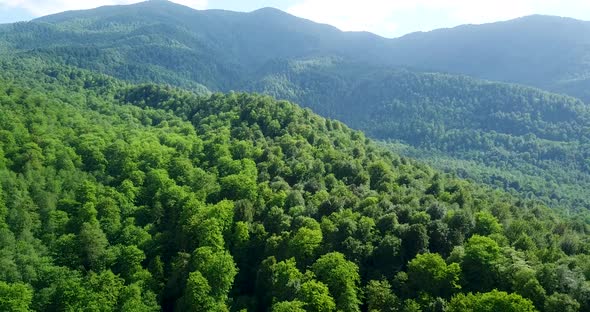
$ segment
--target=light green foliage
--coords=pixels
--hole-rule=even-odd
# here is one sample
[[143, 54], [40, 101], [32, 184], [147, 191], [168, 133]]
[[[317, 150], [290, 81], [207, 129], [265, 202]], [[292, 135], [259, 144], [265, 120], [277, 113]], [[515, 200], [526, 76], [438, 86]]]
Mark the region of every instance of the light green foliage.
[[388, 151], [337, 121], [327, 120], [293, 104], [263, 96], [236, 93], [199, 96], [191, 92], [160, 85], [131, 85], [111, 78], [23, 55], [22, 57], [0, 56], [0, 144], [3, 155], [0, 174], [0, 280], [10, 302], [34, 311], [229, 311], [249, 310], [371, 311], [440, 311], [451, 296], [468, 291], [503, 291], [530, 299], [539, 311], [563, 301], [563, 307], [589, 308], [587, 222], [582, 214], [567, 216], [555, 213], [540, 204], [470, 183]]
[[487, 291], [491, 290], [497, 286], [499, 281], [498, 272], [498, 266], [502, 258], [500, 248], [496, 242], [487, 237], [475, 235], [468, 240], [465, 246], [465, 254], [462, 260], [461, 268], [469, 289], [477, 291]]
[[304, 303], [300, 301], [282, 301], [284, 302], [279, 302], [274, 304], [271, 311], [274, 312], [306, 312], [306, 310], [302, 307], [304, 307]]
[[461, 288], [459, 281], [461, 270], [457, 263], [452, 263], [447, 265], [440, 255], [436, 254], [427, 253], [418, 255], [413, 260], [408, 263], [408, 278], [412, 291], [418, 295], [421, 292], [425, 292], [434, 297], [449, 297]]
[[324, 284], [318, 281], [311, 280], [302, 284], [298, 296], [302, 302], [306, 303], [305, 307], [307, 311], [312, 312], [330, 312], [336, 310], [336, 305], [333, 298], [330, 295], [328, 287]]
[[530, 300], [525, 299], [516, 294], [509, 294], [505, 292], [495, 290], [487, 293], [470, 294], [460, 294], [453, 297], [448, 306], [447, 311], [452, 312], [494, 312], [498, 311], [513, 312], [533, 312], [537, 311]]
[[319, 248], [322, 241], [322, 232], [319, 228], [317, 229], [310, 229], [306, 227], [300, 227], [290, 240], [288, 245], [289, 251], [295, 255], [296, 259], [300, 260], [301, 263], [313, 257], [317, 249]]
[[320, 281], [324, 282], [329, 287], [331, 295], [334, 297], [337, 309], [344, 311], [358, 311], [360, 302], [358, 285], [360, 281], [358, 273], [358, 267], [353, 263], [346, 260], [342, 254], [335, 252], [321, 256], [313, 265], [312, 269]]
[[196, 311], [223, 311], [211, 294], [212, 289], [207, 280], [199, 271], [190, 272], [187, 283], [179, 310]]
[[30, 311], [29, 309], [33, 296], [33, 292], [30, 286], [20, 283], [10, 284], [0, 281], [0, 310], [4, 311], [25, 312]]
[[200, 247], [194, 251], [191, 261], [192, 263], [191, 267], [196, 271], [201, 273], [204, 278], [208, 281], [208, 284], [211, 288], [210, 292], [212, 297], [219, 303], [222, 304], [228, 299], [228, 294], [232, 286], [237, 271], [232, 256], [226, 251], [214, 251], [214, 249], [210, 247]]
[[484, 236], [487, 236], [493, 234], [502, 233], [502, 227], [497, 220], [491, 213], [487, 212], [480, 212], [475, 215], [475, 224], [474, 233]]

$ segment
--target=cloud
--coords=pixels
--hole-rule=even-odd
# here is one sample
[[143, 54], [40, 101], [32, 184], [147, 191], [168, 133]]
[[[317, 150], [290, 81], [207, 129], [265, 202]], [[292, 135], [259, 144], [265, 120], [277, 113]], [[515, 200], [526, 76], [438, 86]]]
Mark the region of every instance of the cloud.
[[382, 33], [393, 33], [397, 27], [395, 23], [390, 17], [393, 12], [404, 9], [408, 6], [410, 1], [380, 0], [349, 1], [343, 0], [304, 0], [299, 3], [294, 5], [287, 9], [288, 12], [294, 15], [310, 19], [318, 22], [330, 24], [347, 31], [359, 31], [366, 30], [375, 32], [377, 29]]
[[443, 27], [450, 27], [462, 24], [478, 24], [510, 19], [533, 14], [545, 14], [567, 16], [583, 19], [590, 19], [590, 1], [585, 0], [441, 0], [302, 0], [287, 9], [289, 13], [323, 23], [331, 24], [343, 30], [352, 31], [367, 30], [387, 37], [398, 36], [408, 32], [421, 30], [425, 31]]
[[202, 10], [207, 8], [208, 6], [208, 1], [206, 0], [170, 0], [173, 2], [190, 7], [194, 9]]
[[[143, 0], [48, 0], [0, 0], [0, 7], [5, 6], [11, 8], [18, 8], [26, 10], [36, 17], [71, 10], [79, 10], [95, 8], [101, 6], [107, 5], [130, 4], [141, 2]], [[172, 0], [174, 2], [197, 9], [205, 9], [207, 6], [207, 0]]]

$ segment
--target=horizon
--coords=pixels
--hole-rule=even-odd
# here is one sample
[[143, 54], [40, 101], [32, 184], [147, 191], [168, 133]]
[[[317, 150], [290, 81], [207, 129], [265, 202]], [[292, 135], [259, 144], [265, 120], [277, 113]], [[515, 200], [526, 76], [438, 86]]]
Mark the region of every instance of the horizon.
[[[479, 1], [474, 7], [469, 1], [459, 0], [446, 0], [442, 1], [418, 0], [410, 4], [393, 1], [375, 0], [366, 0], [364, 5], [354, 1], [318, 0], [256, 0], [247, 2], [236, 0], [173, 0], [172, 2], [198, 10], [220, 9], [239, 12], [250, 12], [267, 7], [277, 9], [292, 15], [318, 23], [331, 25], [343, 31], [369, 32], [387, 38], [395, 38], [417, 32], [426, 32], [435, 30], [452, 28], [463, 25], [478, 25], [506, 21], [534, 15], [541, 15], [568, 18], [584, 21], [590, 20], [590, 4], [580, 0], [559, 1], [553, 0], [543, 0], [534, 5], [532, 0], [519, 0]], [[96, 0], [80, 3], [74, 0], [54, 0], [50, 1], [30, 0], [0, 0], [0, 23], [11, 23], [21, 21], [28, 21], [45, 16], [73, 10], [88, 10], [109, 5], [130, 5], [146, 1], [128, 0]], [[569, 12], [573, 14], [562, 14]]]

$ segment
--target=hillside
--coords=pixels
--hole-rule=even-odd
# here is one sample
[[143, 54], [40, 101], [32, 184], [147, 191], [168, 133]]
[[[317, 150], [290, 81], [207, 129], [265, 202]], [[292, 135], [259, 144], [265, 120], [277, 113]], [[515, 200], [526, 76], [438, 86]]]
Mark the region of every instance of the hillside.
[[340, 122], [328, 120], [288, 102], [261, 96], [237, 93], [200, 96], [192, 92], [156, 85], [133, 85], [90, 72], [34, 59], [17, 58], [0, 61], [0, 226], [0, 262], [5, 270], [0, 270], [0, 310], [15, 311], [299, 311], [439, 311], [443, 306], [448, 311], [548, 311], [589, 309], [590, 264], [587, 214], [564, 217], [540, 205], [457, 179], [390, 152]]
[[411, 34], [392, 41], [392, 45], [388, 51], [387, 58], [393, 64], [428, 70], [462, 74], [485, 79], [511, 82], [538, 87], [550, 91], [568, 94], [590, 102], [590, 35], [590, 22], [558, 17], [535, 15], [504, 22], [479, 25], [467, 25], [449, 29], [436, 30], [431, 32]]
[[335, 59], [314, 59], [316, 60], [279, 62], [262, 72], [260, 80], [249, 86], [246, 90], [258, 91], [306, 104], [322, 115], [336, 118], [355, 128], [364, 130], [371, 137], [404, 145], [392, 145], [398, 153], [427, 161], [438, 168], [451, 171], [461, 176], [528, 196], [538, 198], [555, 207], [567, 207], [582, 209], [590, 208], [590, 168], [588, 162], [590, 112], [587, 105], [576, 99], [521, 86], [476, 80], [468, 77], [431, 73], [417, 73], [404, 70], [375, 69], [357, 64], [345, 64]]
[[[316, 24], [273, 9], [263, 9], [250, 13], [239, 13], [219, 10], [197, 11], [165, 1], [150, 1], [134, 5], [106, 7], [93, 10], [68, 12], [41, 18], [34, 22], [9, 25], [0, 30], [0, 50], [26, 57], [33, 57], [103, 73], [129, 81], [164, 83], [188, 88], [200, 94], [234, 90], [264, 93], [309, 107], [321, 115], [342, 120], [352, 127], [366, 131], [369, 136], [393, 143], [391, 147], [399, 153], [426, 161], [435, 167], [524, 196], [540, 199], [551, 206], [577, 210], [590, 208], [590, 168], [588, 164], [588, 109], [578, 100], [533, 89], [445, 74], [421, 73], [382, 66], [393, 60], [399, 65], [430, 67], [445, 71], [466, 72], [476, 76], [538, 84], [522, 76], [500, 77], [499, 74], [510, 74], [508, 67], [533, 76], [549, 78], [543, 66], [561, 66], [558, 49], [569, 49], [570, 53], [584, 53], [582, 48], [568, 48], [570, 43], [584, 44], [576, 39], [586, 23], [565, 19], [537, 16], [496, 24], [473, 26], [410, 35], [390, 41], [367, 33], [345, 33], [327, 25]], [[540, 51], [523, 63], [517, 60], [534, 53], [521, 47], [514, 49], [498, 40], [514, 41]], [[561, 43], [544, 50], [538, 46], [544, 41]], [[528, 35], [532, 30], [551, 28], [534, 38]], [[585, 59], [581, 54], [575, 57], [568, 54], [568, 63]], [[500, 71], [492, 75], [483, 67], [488, 66]], [[580, 64], [562, 68], [585, 70]], [[484, 54], [472, 53], [480, 48], [488, 52]], [[454, 48], [472, 45], [470, 49], [458, 50]], [[435, 54], [426, 48], [438, 46]], [[494, 59], [501, 59], [506, 63], [500, 66]], [[475, 37], [487, 40], [473, 41]]]
[[[52, 48], [67, 46], [71, 53], [96, 53], [95, 57], [119, 62], [129, 68], [95, 68], [121, 78], [150, 79], [156, 77], [164, 82], [188, 84], [195, 81], [213, 90], [238, 89], [251, 73], [271, 60], [324, 57], [341, 57], [348, 61], [365, 63], [380, 66], [399, 66], [412, 69], [468, 75], [477, 78], [523, 84], [573, 96], [590, 102], [590, 22], [550, 16], [530, 16], [509, 21], [480, 25], [468, 25], [422, 33], [416, 33], [393, 39], [386, 39], [369, 33], [342, 32], [332, 26], [319, 24], [271, 8], [245, 13], [216, 10], [198, 11], [166, 1], [155, 0], [133, 5], [103, 7], [95, 10], [67, 12], [34, 20], [45, 34], [33, 40], [24, 40], [40, 30], [20, 25], [8, 40], [21, 49], [38, 49], [50, 55], [55, 52]], [[86, 62], [85, 68], [95, 66], [93, 62]], [[166, 61], [157, 56], [167, 55]], [[234, 81], [229, 85], [227, 77]]]
[[133, 5], [101, 7], [95, 10], [68, 12], [38, 19], [31, 23], [18, 23], [13, 25], [11, 30], [3, 34], [2, 39], [17, 51], [108, 74], [123, 79], [139, 82], [160, 82], [194, 88], [196, 84], [203, 85], [213, 91], [226, 91], [242, 88], [250, 79], [250, 75], [268, 62], [277, 59], [291, 59], [316, 55], [341, 54], [345, 56], [359, 55], [365, 48], [360, 45], [369, 40], [378, 40], [375, 35], [359, 35], [354, 45], [349, 45], [350, 37], [331, 26], [317, 24], [294, 17], [275, 9], [263, 9], [250, 13], [240, 13], [218, 10], [198, 11], [166, 1], [150, 1]]
[[[428, 68], [540, 85], [521, 76], [501, 77], [500, 73], [510, 75], [509, 67], [538, 78], [562, 79], [555, 75], [540, 74], [546, 64], [563, 69], [563, 73], [573, 68], [582, 71], [584, 41], [575, 41], [576, 34], [584, 31], [586, 23], [565, 19], [537, 16], [495, 24], [462, 27], [406, 36], [400, 39], [388, 40], [366, 33], [345, 33], [327, 25], [316, 24], [273, 9], [263, 9], [250, 13], [239, 13], [219, 10], [197, 11], [165, 1], [151, 1], [134, 5], [106, 7], [93, 10], [68, 12], [42, 18], [30, 23], [20, 23], [0, 28], [0, 49], [28, 58], [35, 57], [111, 75], [128, 81], [166, 83], [191, 89], [200, 94], [222, 91], [239, 90], [263, 93], [299, 103], [322, 115], [344, 121], [352, 127], [366, 131], [372, 137], [394, 142], [395, 151], [424, 160], [437, 167], [483, 183], [542, 200], [552, 206], [586, 210], [590, 205], [590, 170], [588, 166], [587, 109], [579, 100], [523, 87], [476, 80], [468, 77], [414, 72], [384, 67], [393, 60], [399, 65]], [[582, 62], [566, 66], [560, 63], [555, 49], [566, 49], [571, 53], [582, 53], [578, 56], [564, 55], [568, 62]], [[500, 41], [504, 38], [540, 51], [534, 53], [521, 47], [511, 50], [512, 45]], [[565, 42], [547, 49], [538, 48], [544, 42], [552, 42], [557, 38]], [[453, 50], [471, 45], [484, 48], [487, 54], [476, 53], [474, 49]], [[519, 62], [527, 53], [539, 56]], [[532, 28], [552, 30], [533, 34]], [[483, 66], [501, 70], [491, 74]], [[582, 92], [590, 91], [579, 81]], [[430, 46], [440, 52], [431, 54]], [[474, 39], [486, 37], [485, 43]]]

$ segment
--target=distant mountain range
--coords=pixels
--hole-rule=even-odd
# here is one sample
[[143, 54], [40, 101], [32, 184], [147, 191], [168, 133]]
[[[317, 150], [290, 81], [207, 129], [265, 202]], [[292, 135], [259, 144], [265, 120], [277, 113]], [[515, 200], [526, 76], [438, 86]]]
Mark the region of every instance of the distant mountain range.
[[[422, 33], [414, 33], [395, 39], [388, 39], [366, 32], [342, 32], [331, 26], [316, 23], [290, 15], [277, 9], [265, 8], [249, 13], [241, 13], [217, 10], [199, 11], [165, 1], [157, 0], [129, 6], [104, 7], [93, 10], [68, 12], [40, 18], [33, 22], [52, 24], [55, 28], [68, 31], [90, 32], [105, 31], [112, 35], [116, 33], [136, 40], [147, 32], [152, 37], [164, 36], [179, 46], [170, 45], [169, 49], [184, 48], [186, 53], [215, 55], [216, 62], [237, 66], [244, 71], [274, 59], [293, 58], [306, 58], [322, 56], [339, 56], [348, 60], [370, 63], [378, 66], [392, 65], [421, 70], [464, 74], [478, 78], [525, 84], [590, 100], [590, 22], [551, 16], [529, 16], [510, 21], [480, 25], [468, 25]], [[108, 36], [93, 36], [87, 38], [94, 45], [102, 46], [100, 40]], [[105, 44], [124, 44], [130, 42], [119, 36], [117, 41], [101, 42]], [[33, 46], [46, 47], [46, 40], [31, 42]], [[60, 46], [59, 42], [53, 42], [53, 46]], [[165, 65], [154, 61], [154, 65]], [[85, 42], [76, 41], [79, 46]]]
[[[299, 18], [276, 9], [267, 8], [248, 13], [215, 10], [199, 11], [169, 2], [157, 0], [126, 6], [108, 6], [92, 10], [67, 12], [0, 27], [0, 49], [18, 58], [32, 58], [91, 70], [134, 82], [147, 83], [165, 83], [194, 90], [200, 93], [239, 91], [259, 92], [294, 101], [325, 116], [339, 119], [380, 139], [393, 142], [397, 150], [470, 178], [541, 199], [550, 204], [580, 208], [590, 206], [589, 107], [583, 103], [590, 102], [590, 22], [549, 16], [531, 16], [505, 22], [480, 25], [469, 25], [388, 39], [367, 32], [342, 32], [334, 27]], [[547, 90], [567, 95], [549, 94]]]

